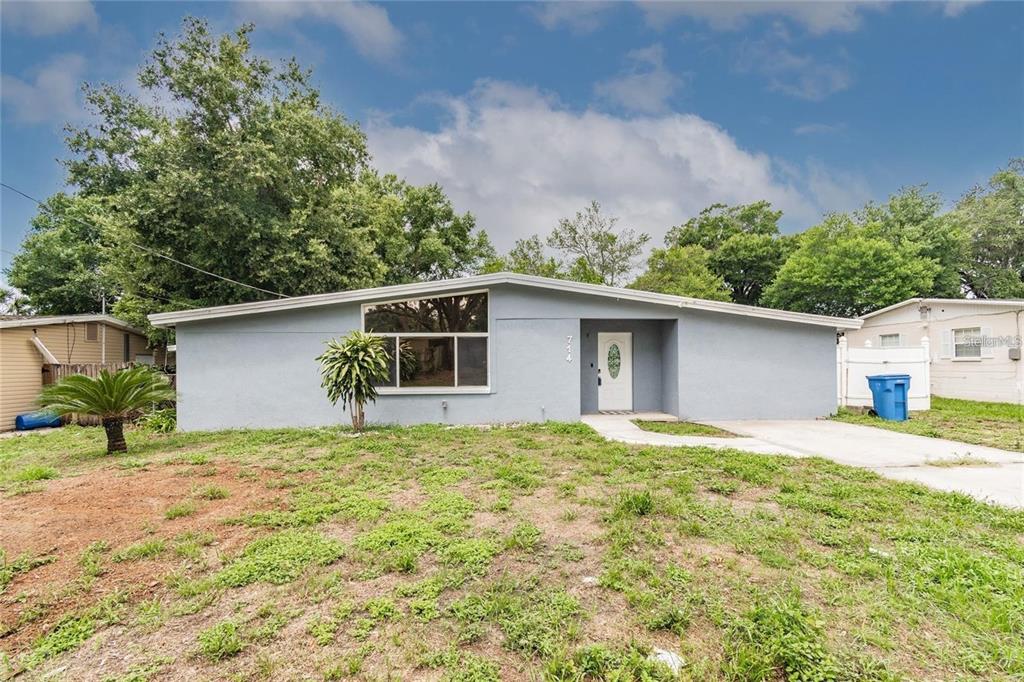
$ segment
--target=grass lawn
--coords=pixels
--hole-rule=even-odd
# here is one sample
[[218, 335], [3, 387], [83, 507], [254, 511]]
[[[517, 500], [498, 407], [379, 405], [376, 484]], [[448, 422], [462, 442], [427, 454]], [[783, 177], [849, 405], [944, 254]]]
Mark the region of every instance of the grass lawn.
[[553, 424], [489, 429], [427, 427], [382, 429], [357, 437], [342, 429], [163, 434], [131, 429], [128, 456], [105, 456], [102, 429], [70, 427], [51, 433], [0, 440], [0, 615], [0, 678], [21, 671], [19, 679], [176, 680], [500, 679], [671, 680], [668, 668], [648, 658], [655, 648], [677, 653], [683, 660], [682, 680], [1009, 680], [1024, 677], [1024, 514], [828, 462], [697, 448], [652, 448], [605, 442], [582, 424]]
[[909, 420], [902, 422], [888, 421], [856, 411], [841, 409], [835, 419], [850, 423], [867, 425], [919, 435], [942, 438], [1020, 452], [1024, 452], [1024, 407], [1014, 404], [971, 401], [932, 396], [930, 410], [911, 413]]
[[639, 420], [633, 420], [633, 423], [643, 430], [673, 435], [692, 436], [725, 437], [737, 437], [734, 433], [708, 425], [690, 422], [674, 422]]

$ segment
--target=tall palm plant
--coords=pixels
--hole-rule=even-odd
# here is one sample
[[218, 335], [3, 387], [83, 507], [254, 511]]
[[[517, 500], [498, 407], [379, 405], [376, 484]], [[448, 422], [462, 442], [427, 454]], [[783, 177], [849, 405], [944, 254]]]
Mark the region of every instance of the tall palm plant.
[[374, 402], [378, 394], [376, 384], [387, 379], [389, 374], [389, 356], [383, 338], [355, 330], [344, 338], [331, 340], [323, 354], [317, 358], [322, 368], [322, 385], [327, 391], [329, 400], [335, 405], [340, 399], [350, 412], [353, 426], [356, 431], [361, 431], [365, 424], [364, 404]]
[[175, 399], [175, 392], [164, 375], [144, 366], [140, 366], [115, 372], [102, 370], [97, 377], [72, 375], [45, 389], [40, 396], [40, 404], [49, 411], [62, 415], [73, 413], [100, 416], [107, 438], [107, 454], [128, 450], [123, 431], [123, 423], [128, 413], [149, 408], [155, 404]]

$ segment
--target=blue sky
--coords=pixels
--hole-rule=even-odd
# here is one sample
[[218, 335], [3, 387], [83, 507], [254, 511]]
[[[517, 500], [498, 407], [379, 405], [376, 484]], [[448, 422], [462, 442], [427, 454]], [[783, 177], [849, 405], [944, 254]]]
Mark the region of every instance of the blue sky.
[[[847, 210], [884, 197], [904, 185], [926, 183], [950, 202], [1015, 156], [1024, 155], [1024, 4], [1004, 2], [934, 3], [751, 2], [747, 3], [385, 3], [2, 3], [2, 180], [40, 198], [63, 187], [63, 123], [86, 121], [78, 88], [82, 81], [134, 83], [134, 73], [160, 31], [176, 34], [186, 13], [206, 17], [219, 32], [253, 21], [255, 49], [272, 60], [293, 56], [312, 69], [328, 103], [365, 128], [376, 166], [419, 183], [440, 182], [460, 209], [472, 211], [502, 250], [517, 238], [549, 231], [557, 220], [596, 198], [625, 225], [651, 233], [658, 243], [666, 230], [715, 201], [731, 203], [768, 199], [784, 210], [786, 231], [808, 228], [827, 210]], [[6, 266], [28, 227], [35, 206], [4, 189], [2, 199], [2, 262]]]

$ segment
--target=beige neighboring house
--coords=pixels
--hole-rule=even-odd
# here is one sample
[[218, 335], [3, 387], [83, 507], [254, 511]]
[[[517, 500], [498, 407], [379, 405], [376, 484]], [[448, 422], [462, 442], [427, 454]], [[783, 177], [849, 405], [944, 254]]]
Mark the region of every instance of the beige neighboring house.
[[904, 347], [920, 347], [922, 337], [929, 338], [931, 355], [931, 391], [933, 395], [974, 400], [1016, 403], [1024, 402], [1024, 363], [1021, 359], [1022, 315], [1024, 311], [1024, 300], [1000, 299], [949, 299], [913, 298], [863, 316], [862, 329], [847, 331], [849, 347], [864, 346], [867, 341], [875, 348]]
[[44, 384], [44, 365], [114, 364], [128, 362], [154, 363], [154, 351], [148, 348], [147, 339], [142, 331], [114, 317], [96, 314], [61, 316], [15, 317], [0, 317], [0, 431], [13, 430], [16, 415], [37, 410], [36, 400]]

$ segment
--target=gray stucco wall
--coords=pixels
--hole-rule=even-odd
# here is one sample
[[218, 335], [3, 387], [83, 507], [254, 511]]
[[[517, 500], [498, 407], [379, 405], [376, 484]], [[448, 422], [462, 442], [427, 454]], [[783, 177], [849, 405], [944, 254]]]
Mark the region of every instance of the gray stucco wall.
[[662, 336], [663, 326], [660, 320], [585, 320], [580, 321], [581, 347], [581, 410], [583, 414], [598, 412], [597, 357], [599, 332], [629, 332], [633, 333], [632, 352], [633, 403], [635, 411], [662, 411], [664, 398], [662, 388], [663, 376]]
[[[341, 406], [331, 406], [320, 386], [319, 367], [315, 360], [328, 340], [361, 327], [360, 306], [355, 303], [181, 324], [177, 327], [178, 405], [179, 427], [186, 431], [250, 427], [313, 426], [349, 422]], [[665, 307], [504, 286], [492, 288], [489, 307], [491, 392], [383, 395], [366, 410], [370, 422], [407, 424], [428, 422], [473, 423], [578, 419], [580, 415], [580, 318], [588, 314], [605, 317], [652, 318], [666, 315]], [[571, 352], [566, 348], [571, 336]]]
[[679, 325], [679, 417], [692, 420], [816, 418], [834, 413], [836, 408], [835, 333], [831, 328], [688, 310], [682, 313]]
[[663, 374], [662, 389], [662, 411], [672, 415], [679, 415], [679, 362], [680, 352], [678, 330], [679, 320], [666, 320], [661, 323], [662, 330], [661, 342], [662, 370]]
[[[834, 333], [829, 329], [710, 313], [505, 285], [491, 288], [489, 310], [491, 387], [488, 393], [456, 393], [381, 395], [366, 415], [371, 422], [408, 424], [428, 422], [473, 423], [578, 419], [582, 412], [596, 411], [596, 334], [600, 329], [634, 331], [634, 397], [636, 410], [660, 410], [695, 419], [822, 416], [833, 411], [835, 402]], [[362, 327], [359, 304], [339, 305], [181, 324], [177, 327], [178, 405], [179, 427], [185, 430], [324, 425], [350, 422], [341, 406], [331, 406], [321, 386], [317, 358], [329, 339]]]

